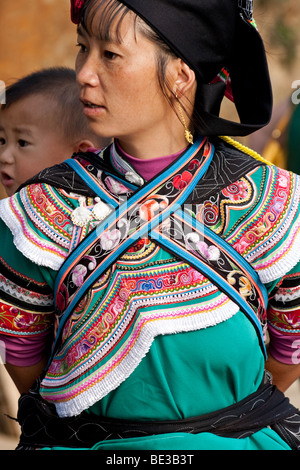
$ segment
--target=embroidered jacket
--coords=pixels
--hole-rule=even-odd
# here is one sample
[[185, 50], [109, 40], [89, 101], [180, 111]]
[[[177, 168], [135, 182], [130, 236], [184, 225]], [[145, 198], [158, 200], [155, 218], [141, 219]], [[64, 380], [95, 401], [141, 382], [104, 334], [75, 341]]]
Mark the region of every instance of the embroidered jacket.
[[[130, 376], [144, 358], [158, 335], [197, 331], [225, 322], [236, 315], [240, 310], [238, 305], [208, 279], [185, 261], [169, 253], [145, 235], [128, 249], [103, 275], [80, 301], [64, 326], [60, 345], [41, 386], [41, 393], [48, 400], [54, 402], [60, 415], [65, 416], [76, 414], [97, 402]], [[286, 363], [299, 363], [300, 254], [299, 177], [284, 170], [262, 163], [218, 141], [213, 160], [208, 170], [186, 202], [190, 214], [225, 240], [253, 266], [268, 290], [269, 302], [267, 317], [271, 351], [274, 357]], [[56, 273], [70, 253], [100, 222], [107, 208], [105, 204], [100, 208], [98, 199], [66, 164], [41, 172], [34, 182], [22, 188], [20, 192], [0, 203], [1, 231], [5, 245], [0, 246], [1, 288], [0, 332], [4, 335], [25, 336], [44, 334], [54, 321], [53, 292]], [[117, 153], [114, 146], [98, 155], [76, 156], [102, 184], [105, 190], [119, 200], [132, 194], [131, 182], [143, 184], [142, 180]], [[89, 264], [80, 266], [71, 274], [74, 286], [80, 286]], [[218, 253], [205, 244], [200, 247], [204, 256], [218, 259]], [[248, 280], [244, 276], [240, 289], [246, 298], [252, 295]], [[108, 247], [118, 243], [118, 234], [112, 231], [104, 241]], [[179, 186], [186, 183], [190, 175], [183, 173], [173, 182]], [[153, 208], [145, 205], [143, 209], [148, 214]], [[94, 261], [92, 256], [89, 261], [91, 268]]]

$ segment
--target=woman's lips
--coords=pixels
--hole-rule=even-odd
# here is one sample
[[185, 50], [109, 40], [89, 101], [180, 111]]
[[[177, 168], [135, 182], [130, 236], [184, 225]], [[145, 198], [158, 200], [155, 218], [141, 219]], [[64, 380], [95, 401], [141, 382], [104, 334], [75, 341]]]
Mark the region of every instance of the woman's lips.
[[87, 116], [97, 116], [101, 114], [102, 114], [105, 109], [105, 107], [101, 105], [93, 103], [87, 100], [81, 100], [82, 103], [84, 108], [84, 114]]

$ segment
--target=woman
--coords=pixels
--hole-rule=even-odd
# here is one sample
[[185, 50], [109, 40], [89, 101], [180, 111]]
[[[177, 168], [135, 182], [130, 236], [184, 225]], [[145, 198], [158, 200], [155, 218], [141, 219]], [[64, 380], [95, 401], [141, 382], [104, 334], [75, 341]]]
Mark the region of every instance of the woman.
[[[0, 206], [2, 246], [2, 309], [5, 313], [1, 339], [7, 338], [8, 369], [24, 393], [41, 369], [47, 353], [47, 339], [51, 337], [55, 298], [55, 340], [46, 368], [30, 393], [21, 396], [18, 417], [23, 429], [19, 448], [152, 449], [297, 449], [298, 412], [281, 393], [299, 376], [299, 331], [297, 327], [299, 279], [299, 177], [269, 165], [217, 135], [246, 135], [268, 122], [271, 110], [271, 92], [263, 45], [252, 22], [250, 2], [185, 1], [163, 0], [90, 0], [72, 2], [72, 20], [77, 23], [79, 52], [76, 64], [81, 103], [93, 130], [103, 137], [115, 137], [113, 145], [101, 151], [78, 154], [60, 166], [41, 173]], [[222, 120], [217, 114], [224, 94], [232, 92], [241, 123]], [[19, 335], [24, 343], [26, 381], [9, 344]], [[266, 368], [265, 329], [270, 336], [267, 367], [272, 373], [277, 387], [271, 384]], [[228, 67], [232, 90], [221, 80]]]

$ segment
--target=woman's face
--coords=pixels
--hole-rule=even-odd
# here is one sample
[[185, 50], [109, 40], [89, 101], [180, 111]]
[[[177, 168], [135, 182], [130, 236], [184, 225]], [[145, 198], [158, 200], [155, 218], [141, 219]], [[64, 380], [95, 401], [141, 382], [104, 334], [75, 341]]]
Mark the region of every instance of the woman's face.
[[[173, 110], [163, 94], [159, 84], [157, 70], [157, 46], [134, 27], [134, 14], [128, 13], [123, 19], [118, 36], [113, 26], [109, 40], [105, 40], [100, 37], [97, 27], [100, 12], [97, 12], [91, 26], [91, 31], [87, 32], [81, 25], [78, 29], [78, 44], [80, 48], [76, 62], [77, 78], [81, 88], [80, 97], [84, 107], [84, 113], [87, 117], [93, 131], [104, 137], [115, 137], [121, 141], [126, 142], [137, 136], [141, 141], [151, 134], [159, 137], [174, 115]], [[172, 65], [168, 64], [167, 70]]]

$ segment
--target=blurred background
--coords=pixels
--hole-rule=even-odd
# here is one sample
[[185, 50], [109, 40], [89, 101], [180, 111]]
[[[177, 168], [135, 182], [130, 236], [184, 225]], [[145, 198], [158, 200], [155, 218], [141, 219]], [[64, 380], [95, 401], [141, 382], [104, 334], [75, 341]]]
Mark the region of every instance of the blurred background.
[[[300, 173], [300, 166], [296, 155], [300, 155], [300, 39], [300, 0], [254, 0], [254, 16], [259, 30], [265, 42], [274, 94], [274, 109], [272, 121], [265, 129], [254, 134], [250, 137], [239, 139], [242, 143], [253, 148], [271, 161], [280, 166]], [[22, 0], [0, 0], [0, 78], [7, 86], [27, 74], [44, 67], [55, 66], [63, 66], [74, 67], [76, 52], [76, 26], [71, 23], [69, 15], [69, 0], [31, 0], [30, 2]], [[15, 422], [7, 418], [6, 414], [16, 417], [18, 393], [6, 373], [4, 366], [0, 364], [0, 449], [13, 449], [17, 441], [19, 430]], [[300, 394], [299, 385], [297, 382], [289, 392], [293, 403], [300, 408]], [[231, 104], [225, 100], [222, 110], [223, 115], [230, 117], [234, 113]], [[0, 184], [0, 199], [6, 196], [3, 188]]]

